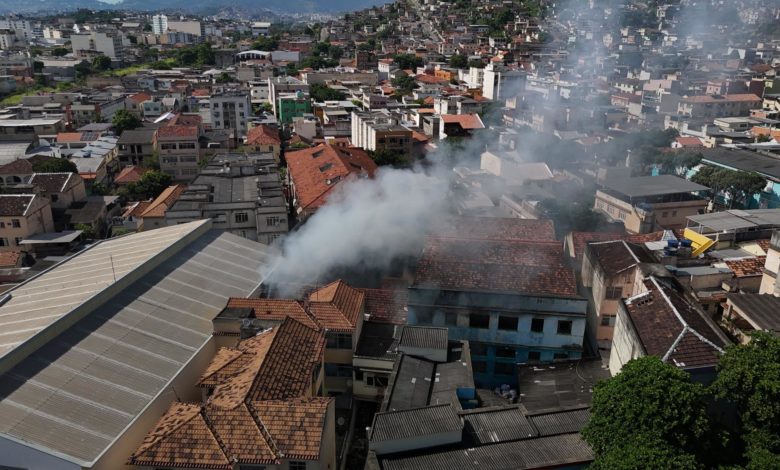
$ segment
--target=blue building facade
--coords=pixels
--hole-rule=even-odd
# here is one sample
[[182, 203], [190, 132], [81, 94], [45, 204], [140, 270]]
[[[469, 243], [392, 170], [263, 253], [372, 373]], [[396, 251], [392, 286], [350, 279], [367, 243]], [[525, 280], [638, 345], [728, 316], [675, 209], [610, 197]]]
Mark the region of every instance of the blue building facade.
[[577, 359], [581, 357], [586, 326], [587, 300], [579, 297], [558, 297], [526, 294], [443, 290], [413, 286], [409, 291], [407, 323], [411, 325], [426, 325], [447, 327], [450, 339], [469, 340], [475, 381], [479, 387], [494, 387], [504, 384], [516, 384], [516, 364], [526, 362], [550, 362], [557, 359]]

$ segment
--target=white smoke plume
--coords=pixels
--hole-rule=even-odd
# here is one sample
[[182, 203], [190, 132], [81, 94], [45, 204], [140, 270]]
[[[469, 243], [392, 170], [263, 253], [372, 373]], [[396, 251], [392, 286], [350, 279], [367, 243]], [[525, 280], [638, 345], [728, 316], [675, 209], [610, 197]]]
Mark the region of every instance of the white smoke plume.
[[346, 268], [387, 269], [396, 258], [417, 254], [422, 247], [428, 222], [446, 209], [450, 182], [444, 174], [432, 174], [421, 169], [406, 170], [381, 168], [373, 179], [354, 179], [345, 181], [321, 208], [296, 232], [292, 233], [285, 239], [282, 256], [273, 267], [266, 282], [277, 295], [288, 296], [295, 295], [290, 283], [314, 283], [336, 270]]

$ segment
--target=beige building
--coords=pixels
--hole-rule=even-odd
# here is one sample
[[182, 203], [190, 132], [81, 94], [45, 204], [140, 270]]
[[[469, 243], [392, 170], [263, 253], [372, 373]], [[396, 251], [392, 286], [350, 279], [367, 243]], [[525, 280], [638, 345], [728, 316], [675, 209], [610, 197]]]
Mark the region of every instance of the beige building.
[[201, 133], [199, 125], [183, 125], [175, 124], [159, 128], [155, 136], [155, 148], [159, 155], [160, 169], [176, 180], [188, 180], [193, 178], [199, 173], [199, 163], [201, 156], [200, 144], [199, 140]]
[[647, 233], [665, 229], [682, 229], [686, 227], [688, 216], [697, 215], [706, 209], [708, 201], [696, 193], [710, 191], [707, 187], [670, 175], [625, 178], [614, 178], [604, 183], [604, 188], [597, 191], [594, 208], [603, 213], [613, 221], [619, 221], [623, 223], [626, 231], [632, 234]]
[[86, 189], [84, 181], [79, 174], [73, 173], [36, 173], [32, 175], [29, 183], [37, 187], [41, 194], [49, 199], [53, 209], [67, 209], [74, 202], [85, 200], [87, 196]]
[[5, 194], [0, 196], [0, 251], [19, 251], [23, 240], [33, 235], [55, 231], [51, 204], [48, 198], [39, 195], [25, 194]]
[[774, 231], [772, 235], [769, 247], [767, 251], [766, 259], [759, 291], [760, 294], [771, 294], [776, 296], [780, 296], [780, 286], [777, 279], [780, 272], [780, 231]]
[[623, 299], [628, 298], [643, 290], [643, 265], [650, 265], [654, 263], [654, 259], [642, 246], [621, 240], [591, 243], [586, 246], [582, 269], [582, 285], [591, 290], [595, 316], [588, 323], [601, 349], [611, 349], [619, 302]]
[[677, 114], [681, 116], [695, 118], [709, 118], [743, 116], [749, 116], [751, 109], [760, 108], [763, 100], [754, 94], [731, 94], [729, 95], [705, 95], [689, 96], [681, 98], [678, 107]]

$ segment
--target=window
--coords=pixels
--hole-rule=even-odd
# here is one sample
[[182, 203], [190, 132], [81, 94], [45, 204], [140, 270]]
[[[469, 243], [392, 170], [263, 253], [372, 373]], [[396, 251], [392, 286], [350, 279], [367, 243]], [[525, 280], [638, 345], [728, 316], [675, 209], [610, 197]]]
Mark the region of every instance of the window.
[[554, 359], [568, 359], [569, 357], [568, 353], [562, 352], [555, 352], [553, 356]]
[[561, 335], [571, 335], [573, 322], [569, 320], [559, 320], [558, 322], [557, 333]]
[[179, 145], [179, 149], [195, 149], [196, 147], [195, 143], [180, 143]]
[[290, 461], [289, 464], [289, 470], [306, 470], [306, 462], [304, 461]]
[[515, 371], [515, 364], [511, 363], [506, 363], [496, 362], [494, 365], [494, 373], [497, 375], [501, 375], [510, 376], [514, 375]]
[[497, 347], [496, 350], [496, 355], [497, 357], [514, 359], [516, 357], [516, 353], [515, 349], [508, 347]]
[[0, 246], [10, 246], [7, 238], [0, 238]]
[[458, 317], [457, 313], [451, 312], [445, 312], [445, 325], [450, 326], [457, 326], [457, 317]]
[[469, 327], [475, 328], [488, 329], [490, 321], [490, 316], [486, 314], [475, 314], [473, 313], [469, 315]]
[[606, 288], [606, 292], [605, 294], [606, 298], [612, 300], [616, 300], [622, 298], [623, 294], [623, 289], [621, 286], [617, 286], [613, 287], [611, 286]]
[[276, 226], [280, 224], [282, 219], [278, 216], [269, 216], [271, 217], [266, 217], [266, 224], [269, 226]]
[[541, 353], [538, 351], [529, 351], [528, 354], [528, 361], [540, 361], [541, 359]]
[[329, 377], [349, 378], [353, 377], [352, 367], [348, 365], [341, 364], [337, 364], [325, 363], [325, 375]]
[[470, 342], [470, 351], [472, 355], [481, 356], [487, 356], [487, 346], [485, 343], [475, 342]]
[[21, 219], [12, 219], [12, 227], [15, 228], [19, 228], [21, 227], [20, 220]]
[[352, 335], [348, 333], [329, 333], [327, 336], [327, 348], [342, 349], [352, 349]]
[[379, 376], [366, 376], [366, 384], [370, 386], [379, 387], [386, 387], [388, 383], [388, 378]]
[[498, 329], [501, 330], [512, 331], [516, 331], [518, 327], [518, 317], [499, 316], [498, 323]]
[[662, 218], [667, 218], [668, 216], [668, 211], [663, 211], [661, 215]]
[[163, 163], [168, 164], [177, 164], [178, 162], [178, 158], [176, 157], [163, 157], [162, 160]]
[[172, 143], [163, 143], [165, 144], [161, 144], [160, 147], [163, 150], [175, 150], [176, 148], [176, 144]]
[[57, 194], [51, 194], [50, 197], [51, 201], [54, 203], [58, 202], [59, 198], [59, 195]]
[[484, 361], [472, 361], [472, 366], [473, 372], [478, 373], [486, 373], [487, 371], [487, 363]]
[[354, 379], [357, 381], [363, 381], [364, 379], [364, 374], [362, 370], [356, 369], [354, 371]]
[[234, 214], [234, 218], [236, 223], [244, 223], [248, 221], [248, 214], [244, 212], [240, 212], [242, 213], [236, 213]]
[[23, 239], [22, 237], [15, 237], [14, 242], [17, 246], [21, 245], [21, 243]]
[[677, 212], [675, 209], [673, 212], [672, 210], [671, 216], [673, 217], [677, 216]]
[[541, 318], [533, 318], [531, 324], [531, 331], [534, 332], [538, 333], [542, 333], [544, 329], [544, 324], [545, 320]]
[[615, 325], [616, 316], [611, 316], [603, 315], [601, 319], [601, 326], [607, 326], [611, 327]]
[[197, 162], [197, 157], [195, 156], [184, 156], [180, 157], [180, 162], [185, 163], [193, 163]]
[[416, 310], [416, 314], [417, 324], [431, 325], [433, 320], [433, 310], [425, 308], [421, 308]]

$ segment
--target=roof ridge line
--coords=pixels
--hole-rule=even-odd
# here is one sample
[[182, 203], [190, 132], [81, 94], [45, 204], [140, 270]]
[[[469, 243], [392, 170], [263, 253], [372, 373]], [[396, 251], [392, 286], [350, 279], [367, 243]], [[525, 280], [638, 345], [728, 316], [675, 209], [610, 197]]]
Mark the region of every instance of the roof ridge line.
[[228, 450], [226, 445], [223, 440], [219, 435], [212, 423], [206, 412], [206, 407], [201, 405], [200, 409], [198, 414], [202, 417], [207, 427], [216, 441], [226, 459], [229, 463], [233, 463], [236, 459], [235, 457], [228, 455]]
[[629, 252], [634, 260], [635, 260], [636, 264], [641, 264], [641, 262], [628, 244], [624, 238], [623, 240], [621, 240], [622, 243]]
[[276, 458], [278, 462], [280, 458], [284, 458], [285, 454], [279, 449], [263, 421], [255, 409], [250, 400], [245, 400], [244, 405], [252, 417], [258, 429]]
[[[196, 405], [201, 409], [197, 413], [193, 414], [190, 418], [181, 422], [177, 425], [173, 426], [170, 430], [164, 433], [159, 436], [153, 441], [147, 444], [141, 452], [141, 455], [147, 451], [152, 447], [160, 443], [161, 441], [169, 436], [191, 421], [194, 418], [198, 415], [203, 408], [203, 406], [198, 403], [184, 402], [180, 401], [177, 403]], [[131, 455], [131, 457], [139, 457], [134, 451]], [[165, 417], [167, 414], [167, 409], [166, 412], [162, 417]], [[143, 446], [143, 442], [139, 447]]]
[[685, 325], [675, 340], [667, 351], [662, 358], [661, 357], [662, 362], [666, 362], [670, 356], [689, 329], [687, 325]]

